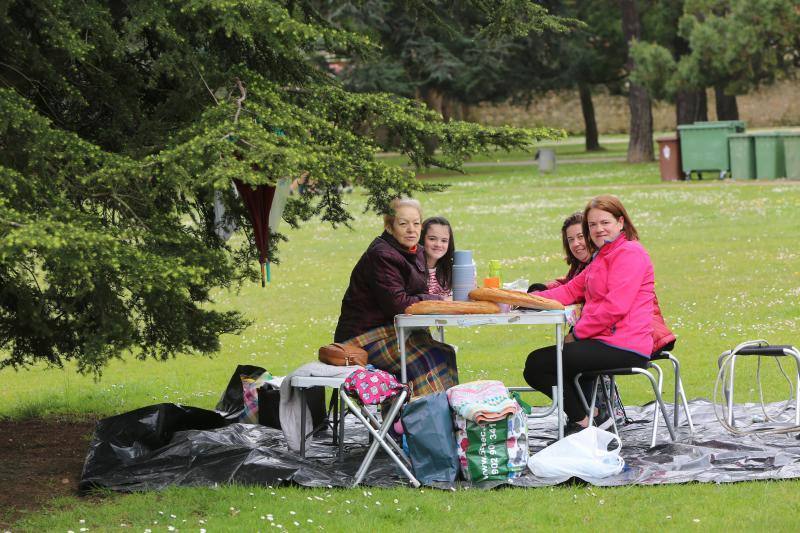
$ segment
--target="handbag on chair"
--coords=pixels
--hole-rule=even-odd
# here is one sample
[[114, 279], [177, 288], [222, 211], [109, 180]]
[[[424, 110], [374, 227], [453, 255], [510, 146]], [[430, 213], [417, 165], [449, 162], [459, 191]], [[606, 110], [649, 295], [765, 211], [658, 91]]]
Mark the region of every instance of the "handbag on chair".
[[333, 343], [319, 348], [318, 357], [321, 362], [329, 365], [338, 366], [352, 366], [350, 365], [366, 366], [368, 356], [367, 352], [357, 345], [340, 343]]

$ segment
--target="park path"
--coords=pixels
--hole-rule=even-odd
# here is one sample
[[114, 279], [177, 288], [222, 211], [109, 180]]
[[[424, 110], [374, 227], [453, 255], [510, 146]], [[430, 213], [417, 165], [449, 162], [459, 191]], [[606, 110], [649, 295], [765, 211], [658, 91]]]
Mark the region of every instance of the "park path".
[[[532, 166], [538, 165], [538, 161], [533, 159], [526, 159], [524, 160], [490, 161], [480, 162], [467, 162], [462, 165], [464, 167], [493, 167]], [[626, 162], [626, 156], [610, 156], [608, 157], [595, 157], [573, 158], [556, 158], [556, 164], [586, 164], [597, 163]]]

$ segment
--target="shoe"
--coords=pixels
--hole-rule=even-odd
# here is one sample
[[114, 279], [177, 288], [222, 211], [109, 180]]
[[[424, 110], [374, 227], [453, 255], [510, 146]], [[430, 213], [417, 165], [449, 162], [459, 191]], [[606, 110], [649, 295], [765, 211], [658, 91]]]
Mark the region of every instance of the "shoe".
[[578, 423], [576, 422], [568, 422], [564, 428], [564, 435], [565, 437], [578, 432], [586, 428]]
[[593, 422], [595, 426], [599, 429], [606, 430], [613, 426], [613, 419], [603, 409], [598, 415], [594, 417]]

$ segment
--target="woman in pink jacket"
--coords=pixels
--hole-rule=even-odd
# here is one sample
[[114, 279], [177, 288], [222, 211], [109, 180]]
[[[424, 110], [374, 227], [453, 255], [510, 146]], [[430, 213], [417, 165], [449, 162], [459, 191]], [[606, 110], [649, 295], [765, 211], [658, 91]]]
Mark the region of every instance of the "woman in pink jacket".
[[[654, 270], [648, 254], [638, 240], [638, 234], [619, 198], [609, 195], [602, 195], [591, 200], [584, 209], [583, 234], [590, 236], [589, 245], [595, 257], [577, 277], [562, 285], [536, 294], [556, 300], [566, 305], [584, 301], [582, 313], [573, 331], [574, 342], [565, 343], [562, 356], [565, 383], [571, 383], [575, 375], [584, 371], [623, 367], [645, 367], [653, 350], [652, 326], [654, 293]], [[551, 346], [532, 351], [526, 362], [524, 377], [528, 384], [540, 391], [549, 393], [556, 382], [556, 347]], [[569, 420], [567, 432], [575, 432], [587, 426], [588, 418], [573, 386], [564, 386], [564, 408]]]

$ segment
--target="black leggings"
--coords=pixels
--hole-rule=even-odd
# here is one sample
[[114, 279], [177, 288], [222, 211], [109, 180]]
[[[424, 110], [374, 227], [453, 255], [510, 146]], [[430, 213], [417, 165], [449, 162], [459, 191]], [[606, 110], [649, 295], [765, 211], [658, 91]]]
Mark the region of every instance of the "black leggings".
[[[632, 352], [613, 347], [595, 340], [588, 339], [565, 343], [563, 348], [562, 357], [564, 384], [564, 410], [570, 421], [576, 422], [584, 418], [586, 413], [573, 384], [574, 376], [582, 372], [615, 368], [638, 367], [645, 367], [650, 359]], [[530, 386], [551, 397], [553, 386], [557, 384], [556, 367], [556, 346], [553, 345], [536, 350], [530, 353], [527, 359], [523, 375], [525, 380]]]

